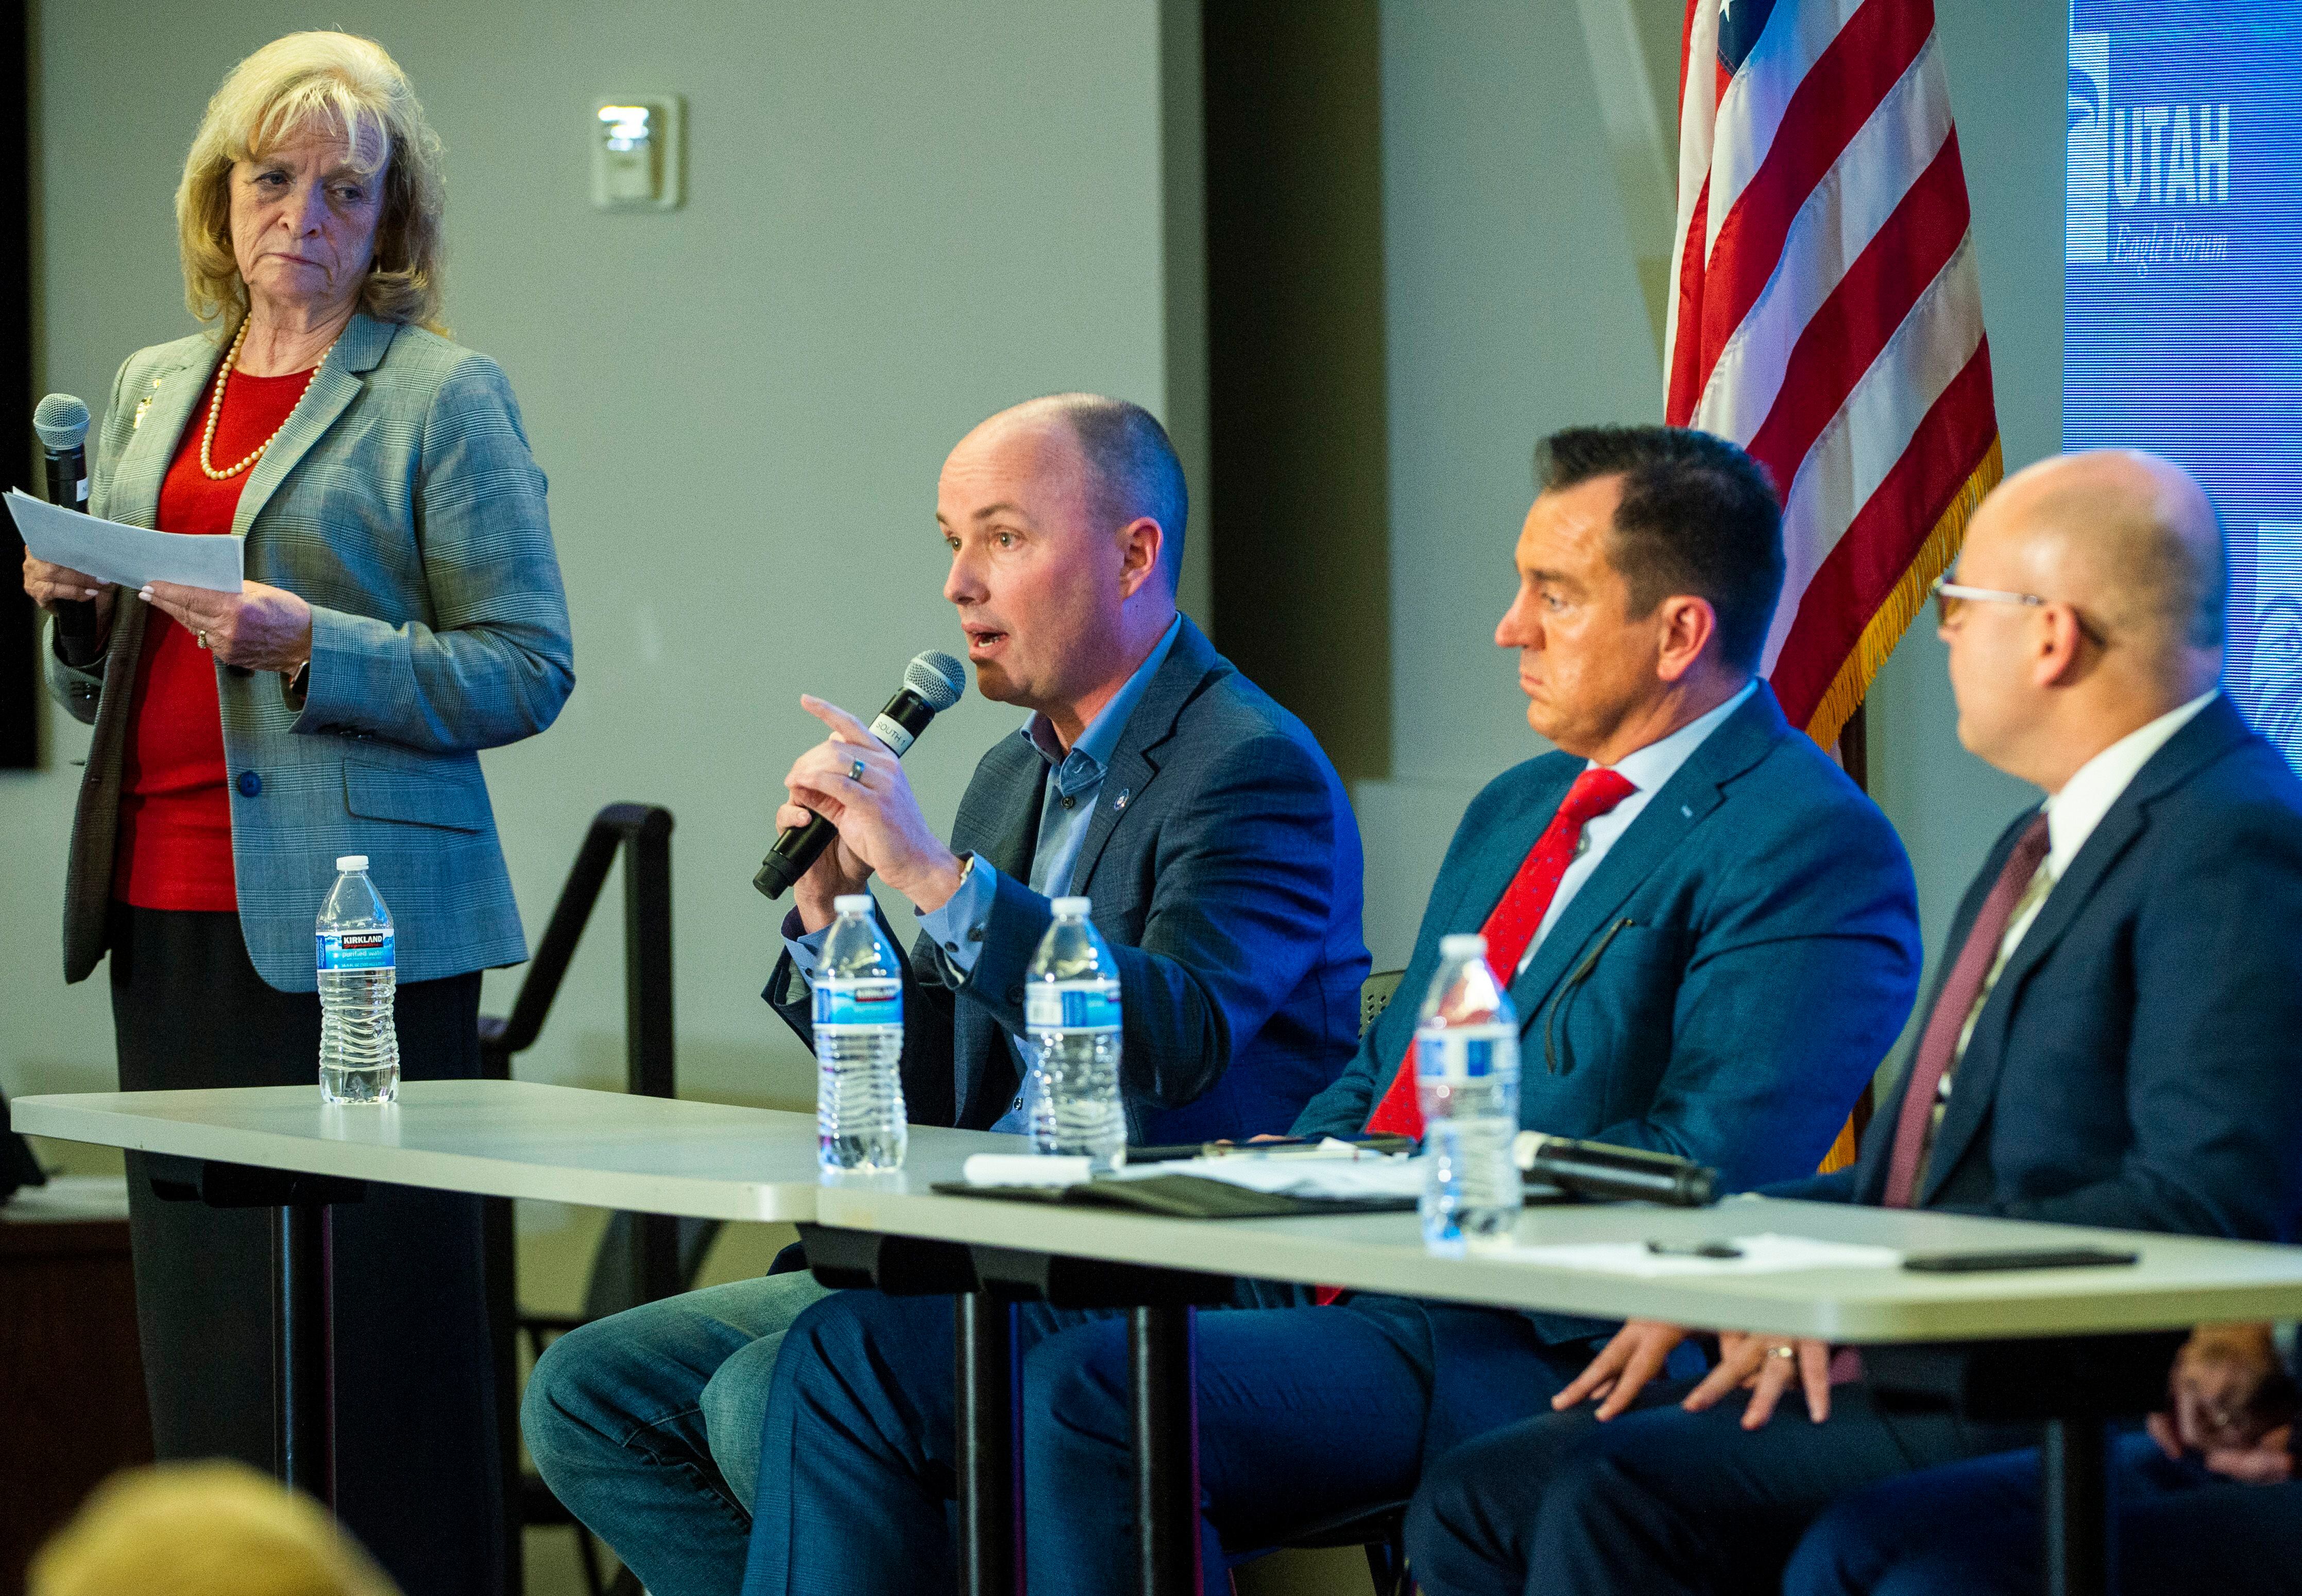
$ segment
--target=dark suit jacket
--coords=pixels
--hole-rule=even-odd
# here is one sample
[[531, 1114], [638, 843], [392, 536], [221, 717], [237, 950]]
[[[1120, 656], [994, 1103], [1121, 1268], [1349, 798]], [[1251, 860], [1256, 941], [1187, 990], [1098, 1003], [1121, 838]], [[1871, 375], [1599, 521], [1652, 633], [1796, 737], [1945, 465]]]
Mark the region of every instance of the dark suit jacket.
[[[1134, 710], [1110, 760], [1069, 891], [1093, 899], [1092, 919], [1120, 966], [1124, 1033], [1122, 1076], [1132, 1142], [1175, 1142], [1281, 1131], [1348, 1061], [1357, 1037], [1359, 990], [1370, 966], [1361, 933], [1363, 865], [1357, 827], [1338, 776], [1309, 731], [1240, 674], [1189, 619]], [[969, 929], [982, 948], [962, 979], [922, 935], [906, 972], [903, 1078], [912, 1121], [987, 1128], [1009, 1108], [1019, 1082], [1008, 1037], [1023, 1031], [1023, 976], [1052, 917], [1049, 901], [1027, 886], [1041, 810], [1046, 763], [1025, 738], [1009, 735], [987, 752], [962, 798], [949, 841], [957, 852], [977, 851], [1000, 872], [997, 894], [983, 922]], [[809, 997], [786, 954], [765, 995], [811, 1046]]]
[[[1707, 738], [1615, 844], [1508, 989], [1521, 1023], [1521, 1122], [1530, 1130], [1668, 1151], [1718, 1166], [1729, 1189], [1782, 1180], [1815, 1168], [1905, 1019], [1921, 968], [1913, 879], [1903, 846], [1883, 815], [1805, 735], [1788, 727], [1765, 685]], [[1478, 931], [1585, 761], [1556, 752], [1507, 770], [1471, 803], [1435, 883], [1399, 998], [1371, 1029], [1342, 1079], [1310, 1105], [1294, 1129], [1302, 1135], [1357, 1131], [1405, 1058], [1443, 934]]]
[[[2302, 786], [2276, 750], [2250, 730], [2225, 696], [2207, 705], [2152, 758], [2105, 816], [2050, 894], [1979, 1013], [1918, 1201], [1922, 1206], [2023, 1219], [2266, 1239], [2296, 1239], [2302, 1187]], [[1854, 1168], [1775, 1190], [1771, 1195], [1878, 1204], [1883, 1198], [1902, 1092], [1876, 1115]], [[2001, 837], [1964, 898], [1940, 962], [1949, 967], [2029, 815], [2025, 812]]]

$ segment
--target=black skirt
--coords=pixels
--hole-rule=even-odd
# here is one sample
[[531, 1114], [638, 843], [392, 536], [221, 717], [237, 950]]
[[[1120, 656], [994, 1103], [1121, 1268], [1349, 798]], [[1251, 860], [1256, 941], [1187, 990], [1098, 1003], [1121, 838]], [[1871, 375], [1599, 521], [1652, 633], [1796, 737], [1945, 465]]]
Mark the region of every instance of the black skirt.
[[[503, 1587], [502, 1496], [478, 1197], [371, 1183], [365, 1202], [332, 1207], [328, 1244], [333, 1303], [337, 1491], [339, 1515], [407, 1592], [498, 1594]], [[157, 1455], [164, 1459], [230, 1456], [268, 1472], [273, 1467], [271, 1209], [217, 1209], [155, 1197], [145, 1157], [128, 1155], [139, 1325]], [[236, 914], [134, 908], [114, 903], [111, 928], [111, 987], [122, 1090], [316, 1084], [321, 1019], [316, 995], [281, 993], [265, 984], [249, 962]], [[476, 973], [399, 987], [395, 1009], [404, 1079], [476, 1079], [481, 1071], [476, 1024], [481, 981]]]

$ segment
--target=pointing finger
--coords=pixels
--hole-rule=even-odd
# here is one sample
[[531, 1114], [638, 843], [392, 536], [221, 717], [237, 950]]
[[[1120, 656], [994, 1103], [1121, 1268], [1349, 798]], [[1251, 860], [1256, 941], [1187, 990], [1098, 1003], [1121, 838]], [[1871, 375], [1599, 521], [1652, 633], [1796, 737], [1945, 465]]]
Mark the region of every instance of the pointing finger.
[[801, 701], [802, 709], [830, 728], [836, 740], [850, 743], [876, 743], [876, 739], [865, 725], [850, 713], [828, 701], [803, 694]]

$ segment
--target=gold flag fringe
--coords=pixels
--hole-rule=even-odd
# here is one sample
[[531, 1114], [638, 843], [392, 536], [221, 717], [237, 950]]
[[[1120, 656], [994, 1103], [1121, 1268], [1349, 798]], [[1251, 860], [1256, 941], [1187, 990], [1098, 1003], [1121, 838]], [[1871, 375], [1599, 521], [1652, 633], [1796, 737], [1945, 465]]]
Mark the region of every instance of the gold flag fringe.
[[[1934, 583], [1954, 561], [1973, 509], [2004, 475], [2002, 439], [1995, 435], [1987, 453], [1936, 524], [1898, 583], [1868, 622], [1853, 651], [1845, 658], [1810, 721], [1809, 735], [1826, 750], [1834, 747], [1847, 721], [1863, 701], [1879, 669], [1925, 604]], [[1841, 1150], [1834, 1146], [1832, 1158]]]

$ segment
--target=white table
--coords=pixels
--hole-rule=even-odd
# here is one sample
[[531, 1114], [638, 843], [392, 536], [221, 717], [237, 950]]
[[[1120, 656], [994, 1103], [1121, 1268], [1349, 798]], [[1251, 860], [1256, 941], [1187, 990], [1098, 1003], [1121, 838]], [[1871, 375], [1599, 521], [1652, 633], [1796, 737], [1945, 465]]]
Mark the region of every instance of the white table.
[[[2203, 1321], [2302, 1318], [2302, 1248], [1843, 1205], [1737, 1199], [1702, 1210], [1626, 1205], [1529, 1207], [1514, 1236], [1518, 1243], [1709, 1239], [1773, 1232], [1922, 1252], [2060, 1249], [2089, 1245], [2140, 1255], [2133, 1265], [1942, 1275], [1878, 1267], [1649, 1278], [1536, 1265], [1503, 1257], [1436, 1257], [1426, 1251], [1412, 1213], [1256, 1220], [1194, 1221], [930, 1193], [928, 1172], [910, 1170], [881, 1189], [827, 1190], [818, 1198], [817, 1235], [899, 1236], [969, 1247], [987, 1289], [1054, 1281], [1047, 1257], [1125, 1264], [1147, 1276], [1130, 1324], [1142, 1590], [1157, 1595], [1198, 1589], [1190, 1303], [1214, 1299], [1219, 1281], [1193, 1292], [1191, 1277], [1253, 1277], [1606, 1318], [1636, 1317], [1865, 1345], [1873, 1368], [1911, 1357], [1878, 1349], [1911, 1343], [1987, 1343], [1976, 1357], [2022, 1357], [2024, 1341], [2052, 1387], [2069, 1340], [2180, 1331]], [[971, 1592], [1013, 1589], [1012, 1474], [988, 1418], [1004, 1393], [1004, 1321], [962, 1315], [961, 1459], [973, 1477], [962, 1486], [962, 1588]], [[2073, 1380], [2071, 1396], [2046, 1395], [2047, 1587], [2056, 1592], [2098, 1592], [2108, 1580], [2104, 1417]], [[2135, 1382], [2113, 1356], [2098, 1382]], [[2103, 1339], [2089, 1348], [2130, 1347], [2130, 1365], [2151, 1348]]]
[[[338, 1106], [322, 1104], [316, 1086], [29, 1096], [11, 1103], [14, 1128], [30, 1133], [231, 1166], [244, 1205], [276, 1207], [276, 1419], [282, 1479], [324, 1500], [332, 1500], [332, 1445], [324, 1384], [329, 1324], [322, 1252], [326, 1208], [369, 1180], [500, 1197], [525, 1197], [716, 1220], [804, 1221], [814, 1218], [819, 1190], [816, 1121], [809, 1114], [500, 1080], [404, 1082], [395, 1105]], [[1027, 1138], [935, 1128], [912, 1129], [907, 1163], [925, 1180], [954, 1178], [971, 1151], [1026, 1152]]]

